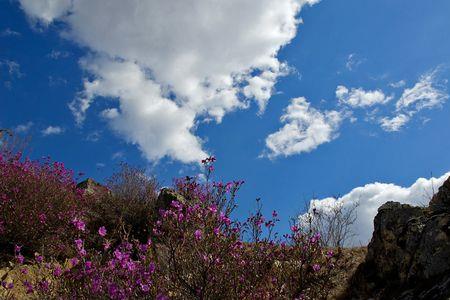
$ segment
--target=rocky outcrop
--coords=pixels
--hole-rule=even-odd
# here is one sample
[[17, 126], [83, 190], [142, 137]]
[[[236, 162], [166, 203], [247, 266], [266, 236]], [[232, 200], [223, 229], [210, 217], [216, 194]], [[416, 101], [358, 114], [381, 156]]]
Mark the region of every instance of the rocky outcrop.
[[162, 188], [160, 191], [159, 195], [156, 202], [155, 208], [157, 212], [161, 209], [165, 210], [170, 208], [172, 201], [177, 201], [181, 203], [185, 203], [186, 201], [184, 197], [170, 188]]
[[368, 246], [368, 251], [365, 261], [360, 265], [350, 281], [347, 291], [341, 298], [346, 299], [396, 299], [400, 300], [419, 299], [450, 299], [450, 177], [430, 202], [429, 207], [415, 207], [394, 202], [389, 202], [380, 207], [374, 221], [374, 232], [371, 241]]
[[77, 184], [77, 188], [82, 190], [85, 192], [84, 193], [92, 195], [95, 194], [106, 192], [108, 192], [108, 189], [104, 186], [94, 180], [90, 178], [87, 179]]

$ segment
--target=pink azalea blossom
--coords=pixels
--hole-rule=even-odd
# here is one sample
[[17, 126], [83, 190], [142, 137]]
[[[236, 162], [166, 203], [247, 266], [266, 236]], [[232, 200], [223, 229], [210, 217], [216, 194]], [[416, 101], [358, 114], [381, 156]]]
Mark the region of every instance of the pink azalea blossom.
[[81, 220], [77, 218], [74, 218], [72, 222], [72, 223], [77, 229], [77, 230], [81, 231], [85, 231], [85, 223]]
[[105, 227], [103, 226], [101, 226], [98, 230], [98, 234], [103, 237], [106, 235], [107, 231]]
[[202, 231], [198, 229], [194, 232], [194, 236], [196, 240], [201, 240], [202, 238]]
[[312, 267], [315, 272], [318, 272], [321, 268], [319, 264], [314, 264]]
[[59, 265], [55, 267], [53, 271], [53, 275], [57, 277], [58, 277], [62, 275], [62, 270], [60, 266]]

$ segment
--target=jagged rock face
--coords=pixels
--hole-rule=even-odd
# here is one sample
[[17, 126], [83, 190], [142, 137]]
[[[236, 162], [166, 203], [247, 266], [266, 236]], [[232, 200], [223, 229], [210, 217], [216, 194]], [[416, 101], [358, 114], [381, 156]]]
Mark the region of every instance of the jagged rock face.
[[94, 180], [90, 178], [87, 179], [77, 184], [77, 188], [84, 190], [85, 193], [88, 194], [94, 194], [108, 191], [107, 188], [102, 185]]
[[439, 190], [430, 203], [429, 207], [424, 208], [411, 206], [393, 202], [389, 202], [380, 207], [374, 221], [374, 231], [372, 239], [368, 246], [368, 252], [364, 263], [360, 265], [350, 282], [345, 299], [446, 299], [450, 299], [450, 177]]
[[446, 212], [448, 213], [450, 209], [450, 179], [448, 179], [440, 188], [438, 194], [434, 195], [429, 205], [431, 210], [436, 213], [442, 212]]

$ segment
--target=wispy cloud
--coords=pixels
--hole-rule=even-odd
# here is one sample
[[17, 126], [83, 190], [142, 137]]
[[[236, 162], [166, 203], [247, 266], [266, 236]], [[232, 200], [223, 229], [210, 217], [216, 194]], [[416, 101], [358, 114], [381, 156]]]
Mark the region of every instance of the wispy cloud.
[[14, 37], [12, 36], [16, 37], [21, 36], [21, 33], [13, 30], [9, 28], [7, 28], [1, 31], [0, 32], [0, 37]]
[[54, 76], [50, 75], [49, 77], [48, 75], [48, 82], [50, 87], [54, 87], [60, 85], [65, 85], [67, 84], [67, 80], [61, 77]]
[[20, 78], [24, 76], [24, 72], [23, 74], [20, 69], [20, 64], [15, 61], [6, 59], [0, 61], [0, 67], [5, 68], [10, 78]]
[[86, 140], [92, 142], [96, 142], [100, 139], [101, 135], [102, 134], [98, 131], [94, 131], [90, 133], [86, 136]]
[[355, 53], [352, 53], [348, 55], [347, 58], [345, 66], [346, 66], [347, 70], [352, 71], [354, 71], [358, 66], [362, 64], [365, 60]]
[[123, 159], [125, 155], [123, 151], [118, 151], [114, 153], [113, 153], [111, 157], [114, 161], [115, 160]]
[[41, 132], [43, 136], [57, 135], [61, 134], [65, 131], [64, 128], [57, 126], [48, 126], [48, 127], [42, 130]]
[[440, 85], [437, 79], [438, 68], [421, 76], [416, 84], [412, 88], [408, 88], [404, 90], [402, 95], [395, 105], [398, 111], [406, 110], [407, 111], [413, 111], [417, 112], [423, 109], [429, 109], [441, 106], [449, 97], [448, 93], [444, 89], [446, 88], [442, 85]]
[[53, 50], [46, 56], [52, 59], [56, 60], [69, 57], [71, 54], [71, 53], [67, 51]]
[[395, 115], [392, 117], [384, 117], [379, 120], [382, 130], [393, 132], [394, 131], [398, 131], [412, 119], [416, 114], [425, 109], [432, 109], [441, 107], [449, 99], [449, 95], [444, 85], [438, 81], [439, 66], [433, 70], [421, 75], [418, 81], [410, 88], [404, 89], [401, 96], [395, 105]]
[[[394, 102], [395, 96], [394, 94], [387, 95], [382, 89], [368, 90], [361, 88], [348, 88], [343, 85], [337, 86], [335, 93], [336, 97], [341, 105], [345, 105], [350, 110], [357, 108], [366, 109], [366, 114], [365, 121], [378, 123], [384, 131], [391, 132], [398, 132], [420, 112], [425, 109], [433, 109], [441, 107], [449, 99], [449, 95], [446, 89], [446, 82], [439, 79], [439, 74], [442, 68], [438, 66], [432, 70], [421, 75], [416, 83], [405, 89], [406, 83], [405, 79], [387, 84], [393, 88], [400, 89], [401, 95]], [[370, 108], [377, 105], [375, 109]]]
[[15, 127], [14, 130], [15, 133], [27, 133], [31, 128], [34, 125], [33, 122], [30, 121], [24, 124], [20, 124]]
[[400, 80], [396, 82], [391, 82], [389, 85], [390, 87], [395, 88], [400, 88], [406, 85], [406, 81], [404, 80]]

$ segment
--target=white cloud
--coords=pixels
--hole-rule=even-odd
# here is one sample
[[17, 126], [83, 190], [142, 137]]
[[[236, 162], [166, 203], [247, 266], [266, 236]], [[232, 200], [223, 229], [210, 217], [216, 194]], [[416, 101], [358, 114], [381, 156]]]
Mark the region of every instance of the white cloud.
[[117, 108], [109, 108], [107, 109], [106, 109], [101, 112], [101, 116], [106, 119], [112, 120], [120, 116], [118, 109], [117, 111]]
[[111, 159], [116, 160], [124, 158], [125, 154], [121, 151], [116, 151], [118, 152], [113, 153], [111, 157]]
[[112, 62], [108, 60], [95, 59], [94, 61], [84, 62], [85, 67], [97, 75], [97, 80], [85, 82], [84, 99], [91, 99], [95, 96], [116, 98], [120, 99], [119, 109], [113, 108], [104, 110], [101, 115], [108, 120], [111, 128], [128, 142], [138, 145], [140, 149], [149, 160], [156, 161], [167, 155], [171, 157], [186, 163], [199, 161], [208, 156], [202, 149], [201, 140], [193, 134], [196, 113], [187, 106], [181, 106], [169, 99], [162, 96], [161, 86], [148, 78], [146, 74], [136, 63], [126, 62]]
[[406, 85], [406, 81], [405, 80], [401, 80], [399, 81], [390, 83], [389, 86], [393, 88], [400, 88]]
[[[221, 1], [199, 0], [144, 1], [134, 0], [73, 0], [20, 0], [23, 8], [31, 18], [40, 19], [45, 25], [56, 19], [69, 25], [63, 35], [91, 49], [96, 55], [83, 61], [82, 67], [94, 76], [94, 81], [86, 80], [84, 93], [70, 107], [78, 123], [82, 123], [89, 107], [96, 97], [101, 96], [118, 99], [121, 113], [119, 117], [111, 121], [111, 126], [130, 142], [138, 144], [148, 158], [153, 160], [166, 156], [185, 162], [192, 162], [207, 154], [202, 148], [200, 139], [194, 135], [197, 122], [212, 119], [219, 123], [227, 112], [249, 107], [249, 97], [256, 101], [261, 113], [270, 97], [278, 77], [285, 74], [285, 65], [277, 59], [278, 51], [295, 37], [299, 20], [297, 16], [303, 5], [317, 3], [317, 0], [235, 0]], [[105, 88], [113, 82], [117, 84], [110, 92]], [[127, 78], [124, 74], [133, 75]]]
[[48, 78], [48, 82], [50, 87], [54, 87], [60, 85], [65, 85], [67, 84], [67, 80], [64, 78], [56, 76], [49, 75]]
[[395, 105], [396, 107], [396, 115], [390, 118], [386, 117], [380, 119], [380, 123], [383, 130], [388, 131], [398, 131], [418, 113], [424, 109], [432, 109], [440, 107], [448, 100], [449, 96], [445, 90], [445, 86], [440, 83], [437, 78], [437, 75], [439, 71], [439, 66], [433, 70], [420, 76], [419, 80], [413, 87], [404, 89], [403, 93]]
[[348, 55], [346, 63], [346, 67], [349, 71], [353, 71], [354, 70], [362, 63], [363, 63], [364, 59], [358, 57], [358, 55], [354, 53], [352, 53]]
[[410, 117], [404, 114], [400, 114], [392, 118], [383, 117], [385, 118], [380, 119], [380, 124], [383, 130], [390, 132], [392, 132], [399, 131], [410, 119]]
[[86, 140], [91, 142], [95, 142], [99, 141], [101, 137], [101, 133], [98, 131], [94, 131], [90, 133], [86, 136]]
[[397, 111], [404, 110], [408, 110], [416, 112], [426, 108], [429, 109], [440, 106], [449, 98], [449, 95], [444, 91], [442, 86], [440, 86], [436, 79], [438, 69], [437, 69], [425, 74], [420, 77], [418, 82], [411, 88], [405, 89], [402, 95], [396, 104]]
[[64, 129], [58, 126], [48, 126], [48, 127], [41, 131], [43, 136], [56, 135], [62, 134], [64, 131]]
[[33, 122], [30, 121], [24, 124], [19, 124], [19, 125], [15, 127], [14, 132], [17, 133], [27, 133], [31, 128], [34, 125]]
[[70, 56], [71, 55], [70, 52], [65, 51], [55, 50], [54, 49], [46, 56], [52, 59], [57, 60], [62, 58], [66, 58]]
[[9, 28], [7, 28], [3, 30], [0, 33], [0, 37], [5, 37], [16, 36], [16, 37], [21, 35], [21, 33], [13, 30]]
[[342, 85], [338, 85], [336, 91], [336, 97], [338, 98], [339, 102], [348, 105], [352, 107], [368, 107], [373, 106], [379, 104], [384, 104], [388, 102], [393, 99], [393, 96], [386, 96], [382, 90], [376, 90], [370, 91], [372, 90], [367, 91], [361, 88], [351, 88], [350, 90], [346, 87]]
[[281, 116], [280, 121], [286, 124], [276, 132], [269, 135], [265, 141], [268, 152], [265, 156], [272, 158], [282, 155], [288, 156], [305, 152], [309, 152], [315, 149], [321, 144], [329, 142], [338, 136], [337, 132], [344, 116], [340, 112], [334, 111], [328, 111], [322, 112], [311, 107], [305, 98], [301, 97], [292, 99], [290, 105], [285, 109], [285, 113]]
[[47, 25], [55, 19], [65, 15], [68, 11], [72, 4], [72, 0], [20, 0], [21, 7], [33, 21], [41, 22], [42, 24]]
[[20, 78], [24, 76], [25, 75], [21, 72], [19, 63], [18, 62], [6, 59], [5, 59], [1, 61], [0, 62], [0, 67], [4, 67], [9, 75], [10, 78]]
[[450, 175], [450, 171], [438, 178], [419, 178], [410, 187], [404, 187], [393, 184], [381, 183], [376, 182], [360, 187], [355, 188], [347, 194], [336, 199], [331, 197], [318, 200], [311, 200], [310, 206], [311, 212], [314, 207], [319, 211], [328, 211], [331, 206], [342, 205], [347, 209], [355, 205], [355, 203], [359, 203], [356, 222], [353, 224], [352, 229], [356, 235], [346, 246], [350, 246], [367, 245], [372, 236], [373, 228], [373, 220], [379, 207], [383, 204], [389, 201], [393, 201], [416, 206], [427, 205], [432, 196]]

